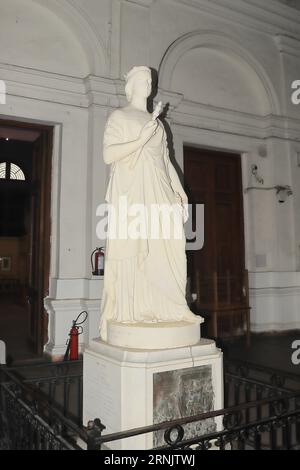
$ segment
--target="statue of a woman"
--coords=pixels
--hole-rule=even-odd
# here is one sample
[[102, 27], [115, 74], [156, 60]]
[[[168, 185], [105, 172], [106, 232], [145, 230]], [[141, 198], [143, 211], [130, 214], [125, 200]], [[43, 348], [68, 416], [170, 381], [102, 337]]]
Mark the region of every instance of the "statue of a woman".
[[[188, 201], [177, 174], [169, 158], [166, 133], [162, 123], [147, 111], [147, 101], [152, 89], [151, 72], [147, 66], [134, 67], [127, 75], [125, 92], [129, 103], [126, 107], [113, 111], [108, 120], [105, 128], [103, 152], [105, 163], [111, 165], [110, 177], [105, 200], [115, 209], [115, 216], [113, 220], [109, 218], [109, 229], [113, 221], [117, 228], [112, 237], [108, 231], [106, 251], [104, 285], [101, 310], [100, 337], [106, 342], [108, 321], [126, 324], [153, 322], [192, 322], [200, 324], [201, 320], [190, 311], [185, 298], [186, 282], [186, 262], [184, 229], [181, 237], [173, 236], [172, 229], [169, 237], [153, 237], [148, 217], [143, 236], [137, 237], [120, 235], [119, 229], [130, 226], [134, 218], [130, 208], [137, 204], [144, 208], [148, 216], [151, 212], [151, 207], [168, 206], [177, 208], [177, 218], [180, 209], [182, 229], [187, 218], [185, 205]], [[120, 209], [120, 200], [127, 203], [127, 211]], [[166, 222], [162, 212], [159, 221], [159, 227]]]

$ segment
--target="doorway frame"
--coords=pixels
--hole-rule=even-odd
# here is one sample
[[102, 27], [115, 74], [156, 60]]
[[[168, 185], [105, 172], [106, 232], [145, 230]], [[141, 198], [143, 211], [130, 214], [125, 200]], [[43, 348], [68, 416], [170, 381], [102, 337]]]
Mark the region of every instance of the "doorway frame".
[[48, 296], [50, 287], [51, 240], [52, 224], [52, 197], [53, 183], [52, 179], [53, 165], [53, 157], [55, 142], [55, 125], [43, 124], [36, 122], [31, 122], [13, 119], [1, 118], [0, 114], [0, 127], [11, 127], [37, 131], [47, 134], [47, 150], [44, 155], [45, 159], [45, 168], [43, 180], [41, 180], [41, 193], [43, 190], [42, 206], [40, 206], [40, 212], [43, 222], [39, 224], [38, 231], [39, 249], [40, 253], [39, 265], [43, 267], [43, 275], [39, 284], [38, 299], [37, 326], [37, 334], [33, 344], [34, 352], [37, 356], [42, 356], [44, 351], [44, 346], [47, 342], [47, 338], [49, 334], [48, 324], [45, 320], [47, 314], [44, 303], [44, 299]]

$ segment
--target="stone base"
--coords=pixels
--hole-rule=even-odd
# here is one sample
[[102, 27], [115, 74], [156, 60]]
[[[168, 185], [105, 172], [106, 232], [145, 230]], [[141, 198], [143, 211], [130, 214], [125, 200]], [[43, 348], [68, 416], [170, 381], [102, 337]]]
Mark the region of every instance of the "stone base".
[[[112, 346], [97, 339], [91, 341], [89, 348], [84, 352], [83, 405], [83, 416], [84, 424], [98, 417], [106, 427], [104, 434], [119, 432], [164, 421], [192, 415], [211, 410], [223, 408], [223, 386], [222, 353], [212, 340], [203, 339], [196, 345], [188, 347], [160, 350], [140, 350], [128, 349]], [[163, 433], [155, 432], [108, 443], [107, 448], [114, 450], [136, 450], [149, 449], [163, 444]], [[187, 426], [185, 430], [185, 439], [200, 433], [209, 432], [221, 427], [218, 420], [211, 420]]]
[[124, 348], [130, 348], [147, 350], [177, 348], [197, 344], [200, 340], [200, 323], [203, 321], [201, 317], [195, 317], [196, 321], [194, 323], [185, 321], [171, 322], [128, 323], [112, 322], [108, 322], [107, 329], [107, 342], [112, 345]]

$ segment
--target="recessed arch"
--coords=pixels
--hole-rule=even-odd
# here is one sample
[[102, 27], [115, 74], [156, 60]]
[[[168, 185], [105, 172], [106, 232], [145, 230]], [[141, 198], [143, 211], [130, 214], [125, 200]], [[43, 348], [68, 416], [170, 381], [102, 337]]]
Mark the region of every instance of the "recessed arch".
[[160, 87], [165, 90], [171, 90], [172, 78], [177, 64], [182, 57], [188, 52], [196, 49], [205, 48], [210, 48], [216, 51], [220, 51], [239, 61], [242, 64], [253, 72], [261, 84], [269, 104], [271, 114], [280, 115], [280, 104], [275, 90], [271, 80], [264, 68], [256, 58], [243, 47], [241, 47], [235, 39], [224, 33], [209, 30], [207, 31], [195, 31], [184, 35], [177, 39], [168, 47], [163, 56], [159, 68], [159, 79]]
[[47, 0], [47, 3], [43, 0], [34, 0], [34, 2], [48, 9], [53, 13], [59, 16], [73, 32], [80, 41], [87, 55], [91, 69], [91, 74], [102, 76], [108, 74], [108, 61], [106, 55], [104, 43], [101, 39], [98, 33], [95, 32], [91, 24], [88, 20], [87, 17], [82, 14], [75, 5], [67, 0]]
[[34, 0], [34, 2], [48, 9], [61, 18], [72, 31], [80, 41], [87, 55], [91, 69], [91, 74], [98, 75], [106, 75], [108, 71], [107, 68], [107, 59], [104, 44], [99, 35], [95, 33], [91, 25], [86, 18], [80, 13], [75, 5], [67, 0]]
[[64, 0], [31, 0], [25, 3], [21, 0], [2, 0], [0, 24], [0, 42], [6, 43], [6, 47], [1, 50], [0, 61], [5, 64], [17, 65], [23, 67], [74, 77], [84, 78], [90, 75], [106, 76], [108, 72], [106, 50], [100, 35], [94, 30], [94, 26], [88, 16], [73, 3]]

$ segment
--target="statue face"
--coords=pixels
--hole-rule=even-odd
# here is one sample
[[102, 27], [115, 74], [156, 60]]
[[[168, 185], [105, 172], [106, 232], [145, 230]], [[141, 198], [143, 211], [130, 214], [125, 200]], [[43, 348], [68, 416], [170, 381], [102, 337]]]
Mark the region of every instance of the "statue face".
[[152, 82], [151, 75], [147, 72], [139, 72], [134, 79], [134, 81], [132, 89], [133, 94], [141, 97], [142, 98], [148, 98], [151, 93], [152, 86]]

